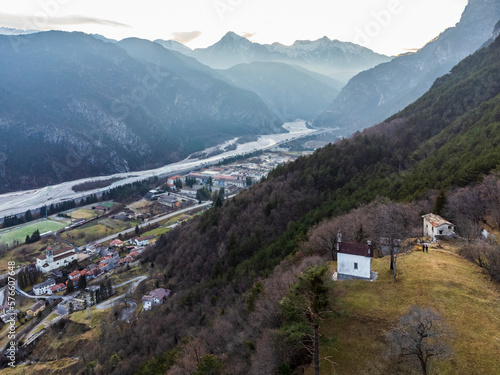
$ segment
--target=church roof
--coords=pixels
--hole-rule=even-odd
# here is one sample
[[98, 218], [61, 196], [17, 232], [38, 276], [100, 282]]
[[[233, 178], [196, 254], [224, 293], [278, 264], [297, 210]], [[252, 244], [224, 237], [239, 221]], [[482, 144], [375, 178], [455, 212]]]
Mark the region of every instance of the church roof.
[[339, 243], [339, 248], [338, 252], [341, 253], [360, 256], [369, 257], [373, 257], [373, 245], [352, 243], [342, 242]]

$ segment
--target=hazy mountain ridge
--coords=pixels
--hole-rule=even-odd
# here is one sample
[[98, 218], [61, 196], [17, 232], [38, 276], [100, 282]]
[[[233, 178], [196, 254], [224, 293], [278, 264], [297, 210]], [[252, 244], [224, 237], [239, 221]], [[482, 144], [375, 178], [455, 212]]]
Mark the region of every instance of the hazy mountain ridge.
[[[254, 93], [236, 88], [195, 69], [159, 45], [160, 57], [168, 61], [161, 65], [133, 58], [117, 44], [107, 43], [81, 33], [44, 32], [20, 37], [0, 37], [0, 44], [4, 52], [0, 57], [1, 68], [0, 75], [0, 115], [2, 130], [0, 172], [3, 176], [0, 191], [33, 187], [86, 176], [107, 174], [167, 164], [214, 143], [239, 135], [269, 133], [282, 131], [280, 122]], [[188, 80], [187, 76], [192, 77], [203, 76], [204, 87]], [[14, 40], [18, 50], [12, 50], [12, 38], [22, 38]], [[64, 168], [56, 172], [54, 165]], [[146, 44], [156, 46], [153, 42], [142, 41]], [[88, 137], [92, 133], [95, 140]]]
[[167, 40], [157, 39], [153, 41], [159, 44], [163, 47], [169, 50], [171, 50], [179, 52], [186, 54], [192, 53], [192, 49], [179, 42], [172, 40]]
[[220, 72], [232, 85], [250, 90], [256, 93], [275, 114], [284, 120], [294, 120], [298, 118], [312, 120], [329, 105], [331, 97], [337, 95], [340, 91], [323, 82], [328, 81], [325, 76], [317, 78], [318, 73], [307, 72], [304, 68], [296, 68], [288, 64], [267, 62], [255, 62], [247, 64], [240, 64]]
[[491, 38], [493, 28], [500, 18], [500, 2], [493, 0], [470, 0], [458, 24], [454, 27], [447, 29], [437, 38], [415, 53], [398, 57], [387, 63], [381, 64], [352, 78], [335, 99], [329, 109], [315, 120], [315, 124], [319, 126], [338, 126], [347, 128], [354, 131], [374, 124], [383, 120], [402, 109], [417, 99], [428, 90], [437, 78], [447, 73], [460, 61], [475, 51]]
[[364, 47], [348, 42], [342, 42], [324, 37], [315, 41], [297, 41], [291, 46], [287, 46], [277, 43], [270, 45], [264, 45], [252, 42], [232, 32], [228, 32], [220, 41], [209, 47], [196, 49], [190, 54], [201, 62], [213, 68], [220, 69], [227, 69], [242, 63], [261, 62], [279, 62], [298, 65], [345, 82], [351, 77], [362, 70], [368, 69], [381, 63], [389, 61], [391, 57], [378, 54]]

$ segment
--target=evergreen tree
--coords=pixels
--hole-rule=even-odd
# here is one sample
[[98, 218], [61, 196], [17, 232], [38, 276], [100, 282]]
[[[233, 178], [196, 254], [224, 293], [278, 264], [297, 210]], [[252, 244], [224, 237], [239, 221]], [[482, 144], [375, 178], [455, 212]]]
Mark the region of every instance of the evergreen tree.
[[84, 276], [80, 276], [80, 278], [78, 280], [78, 289], [82, 291], [83, 290], [87, 287], [86, 277], [83, 275]]
[[447, 201], [446, 198], [446, 194], [444, 190], [440, 190], [440, 191], [436, 199], [436, 201], [434, 207], [433, 212], [438, 215], [441, 215], [443, 210], [445, 206]]
[[314, 362], [315, 375], [319, 375], [319, 366], [320, 324], [325, 317], [330, 313], [331, 300], [330, 296], [331, 284], [327, 279], [327, 264], [309, 267], [297, 277], [297, 282], [291, 286], [290, 290], [281, 302], [282, 312], [284, 320], [281, 329], [289, 339], [295, 342], [301, 342], [309, 352]]
[[69, 279], [67, 283], [66, 293], [64, 294], [69, 294], [73, 293], [75, 289], [74, 286], [73, 280]]
[[183, 185], [181, 180], [182, 179], [178, 178], [174, 181], [174, 186], [178, 189], [180, 190], [181, 189]]
[[216, 356], [212, 354], [207, 354], [202, 357], [198, 363], [195, 371], [192, 375], [221, 375], [223, 366], [221, 360]]

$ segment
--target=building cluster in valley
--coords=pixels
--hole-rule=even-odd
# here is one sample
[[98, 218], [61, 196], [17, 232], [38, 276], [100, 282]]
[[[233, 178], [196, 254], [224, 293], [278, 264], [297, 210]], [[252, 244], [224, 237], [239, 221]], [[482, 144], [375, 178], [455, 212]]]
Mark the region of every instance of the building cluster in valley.
[[[294, 157], [275, 153], [267, 153], [255, 157], [246, 162], [237, 162], [232, 164], [226, 165], [213, 166], [184, 174], [179, 174], [168, 178], [167, 185], [173, 190], [177, 190], [182, 194], [188, 197], [196, 198], [198, 190], [208, 185], [215, 191], [224, 188], [225, 192], [231, 194], [259, 181], [268, 175], [270, 171], [280, 165], [286, 164], [294, 159]], [[158, 197], [158, 201], [166, 205], [174, 205], [178, 203], [175, 199], [167, 196]], [[150, 193], [154, 196], [154, 191]]]
[[[48, 247], [37, 256], [34, 263], [24, 269], [30, 272], [36, 270], [43, 274], [45, 280], [36, 284], [29, 293], [38, 299], [21, 314], [28, 319], [48, 312], [47, 306], [56, 304], [57, 312], [62, 315], [87, 308], [108, 298], [114, 293], [106, 275], [111, 271], [137, 261], [147, 246], [155, 241], [155, 236], [139, 236], [125, 241], [116, 238], [106, 246], [97, 244], [90, 244], [80, 249], [64, 245], [60, 247]], [[266, 177], [272, 169], [291, 161], [297, 157], [284, 154], [271, 152], [252, 157], [246, 161], [225, 165], [213, 166], [169, 177], [163, 187], [150, 191], [144, 198], [160, 203], [168, 211], [181, 209], [190, 206], [201, 200], [197, 191], [205, 189], [211, 193], [216, 192], [223, 188], [226, 195], [234, 194]], [[173, 292], [169, 289], [157, 288], [144, 295], [141, 300], [143, 310], [147, 311], [165, 302]], [[154, 212], [135, 212], [127, 207], [122, 212], [116, 213], [110, 218], [123, 221], [136, 220], [148, 220]], [[0, 319], [7, 321], [12, 313], [6, 304], [6, 287], [0, 291]], [[88, 220], [72, 217], [71, 224], [64, 230], [69, 230], [84, 225]], [[110, 208], [98, 205], [92, 208], [105, 214], [109, 212]], [[93, 261], [79, 266], [77, 262], [82, 259], [82, 254]], [[75, 292], [68, 293], [69, 288]], [[16, 310], [16, 315], [21, 312]]]

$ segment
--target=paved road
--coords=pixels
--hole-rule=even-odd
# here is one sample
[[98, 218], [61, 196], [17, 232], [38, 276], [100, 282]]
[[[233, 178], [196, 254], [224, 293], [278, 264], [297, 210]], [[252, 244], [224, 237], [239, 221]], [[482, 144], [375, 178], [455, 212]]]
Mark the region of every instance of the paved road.
[[77, 292], [74, 293], [70, 295], [60, 296], [62, 295], [53, 295], [49, 296], [45, 295], [34, 296], [27, 293], [18, 287], [17, 283], [16, 286], [16, 291], [17, 291], [24, 296], [28, 298], [35, 299], [61, 299], [65, 300], [73, 298], [73, 295], [77, 293]]
[[[111, 307], [118, 301], [127, 295], [127, 293], [118, 296], [111, 299], [109, 299], [96, 305], [96, 309], [101, 310], [103, 310]], [[132, 291], [138, 286], [140, 282], [141, 282], [147, 278], [147, 276], [140, 276], [133, 279], [127, 281], [114, 287], [115, 288], [116, 288], [120, 287], [129, 283], [133, 283], [129, 290]]]

